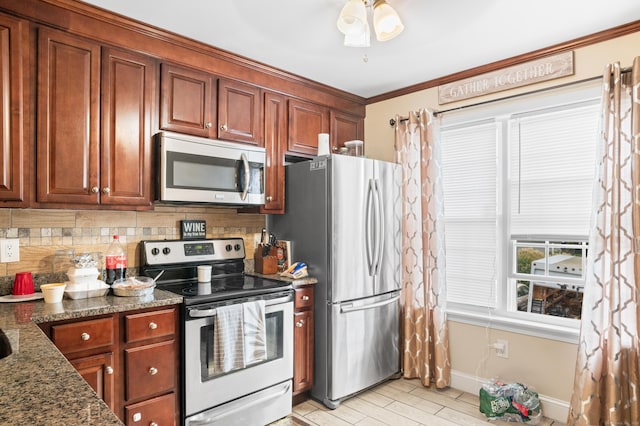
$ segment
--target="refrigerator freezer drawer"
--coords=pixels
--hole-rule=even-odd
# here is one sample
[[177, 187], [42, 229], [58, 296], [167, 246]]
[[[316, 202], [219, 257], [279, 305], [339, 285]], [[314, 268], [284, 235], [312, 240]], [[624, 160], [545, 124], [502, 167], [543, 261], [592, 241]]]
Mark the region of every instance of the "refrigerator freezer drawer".
[[400, 312], [399, 291], [383, 295], [340, 304], [330, 305], [331, 313], [331, 328], [332, 340], [329, 347], [331, 351], [327, 400], [336, 401], [374, 385], [390, 377], [399, 371], [400, 359], [399, 348]]

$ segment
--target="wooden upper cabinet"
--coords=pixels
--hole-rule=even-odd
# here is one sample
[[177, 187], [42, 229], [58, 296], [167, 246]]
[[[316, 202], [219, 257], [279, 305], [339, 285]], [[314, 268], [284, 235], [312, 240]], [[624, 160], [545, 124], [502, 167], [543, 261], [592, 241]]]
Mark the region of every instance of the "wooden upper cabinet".
[[265, 91], [264, 98], [264, 143], [266, 152], [265, 175], [265, 203], [261, 209], [261, 213], [284, 213], [285, 200], [284, 181], [284, 156], [287, 131], [287, 117], [286, 98], [282, 95]]
[[152, 134], [152, 121], [156, 88], [156, 65], [154, 60], [146, 56], [125, 51], [105, 48], [103, 52], [102, 65], [102, 116], [100, 200], [101, 204], [152, 206], [151, 160]]
[[224, 79], [218, 79], [218, 138], [226, 140], [255, 144], [255, 145], [263, 146], [262, 131], [262, 112], [261, 91], [258, 87], [232, 80]]
[[99, 201], [98, 181], [99, 165], [99, 130], [100, 66], [100, 45], [96, 43], [52, 29], [40, 28], [38, 35], [38, 60], [37, 153], [37, 201], [46, 203], [95, 204]]
[[27, 26], [26, 22], [0, 13], [0, 77], [0, 133], [0, 166], [3, 170], [0, 174], [0, 201], [3, 205], [19, 207], [26, 205], [26, 196], [29, 179], [28, 171], [29, 167], [24, 168], [28, 157], [28, 140], [25, 123], [26, 99], [25, 91], [28, 84]]
[[289, 131], [287, 152], [294, 155], [313, 156], [317, 154], [318, 138], [318, 133], [329, 133], [329, 109], [325, 107], [312, 103], [294, 99], [290, 99], [288, 105], [288, 127]]
[[344, 142], [354, 140], [364, 140], [364, 118], [336, 111], [331, 111], [330, 115], [331, 125], [330, 140], [332, 151], [336, 152], [340, 148], [344, 146]]
[[215, 122], [216, 108], [215, 77], [209, 73], [164, 63], [161, 65], [160, 102], [161, 116], [160, 128], [167, 130], [205, 137], [212, 138], [217, 137], [217, 127]]

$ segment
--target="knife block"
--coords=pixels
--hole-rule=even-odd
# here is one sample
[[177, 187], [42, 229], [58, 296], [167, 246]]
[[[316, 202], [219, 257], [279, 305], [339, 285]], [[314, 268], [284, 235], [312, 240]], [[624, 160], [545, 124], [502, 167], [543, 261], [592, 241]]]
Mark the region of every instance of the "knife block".
[[278, 272], [277, 251], [277, 247], [270, 247], [267, 255], [264, 255], [265, 251], [265, 245], [259, 244], [256, 249], [254, 255], [254, 268], [256, 272], [267, 275], [271, 274], [275, 274]]

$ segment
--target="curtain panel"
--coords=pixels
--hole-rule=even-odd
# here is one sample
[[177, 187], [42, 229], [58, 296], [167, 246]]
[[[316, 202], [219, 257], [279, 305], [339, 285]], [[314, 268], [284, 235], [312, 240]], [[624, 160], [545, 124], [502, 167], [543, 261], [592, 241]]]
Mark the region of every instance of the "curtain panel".
[[411, 112], [406, 120], [396, 115], [395, 140], [396, 162], [402, 165], [403, 182], [402, 186], [403, 206], [402, 245], [403, 352], [402, 359], [403, 376], [407, 378], [420, 378], [423, 385], [429, 386], [433, 383], [438, 388], [450, 386], [450, 373], [449, 340], [445, 309], [445, 250], [439, 131], [437, 120], [432, 112], [424, 109], [417, 112]]
[[618, 62], [605, 67], [603, 81], [601, 125], [597, 158], [597, 172], [593, 195], [593, 209], [580, 335], [575, 373], [574, 388], [567, 421], [568, 425], [640, 425], [640, 407], [638, 396], [640, 389], [638, 340], [639, 315], [638, 308], [640, 261], [638, 254], [640, 223], [640, 58], [635, 58], [631, 72], [623, 72]]

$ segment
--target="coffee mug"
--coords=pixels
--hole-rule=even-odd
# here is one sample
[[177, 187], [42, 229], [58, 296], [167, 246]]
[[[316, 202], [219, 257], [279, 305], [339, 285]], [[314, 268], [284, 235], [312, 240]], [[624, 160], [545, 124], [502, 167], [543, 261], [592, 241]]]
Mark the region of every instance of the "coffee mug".
[[15, 277], [12, 294], [16, 296], [25, 295], [29, 295], [34, 293], [34, 284], [31, 272], [18, 272]]

